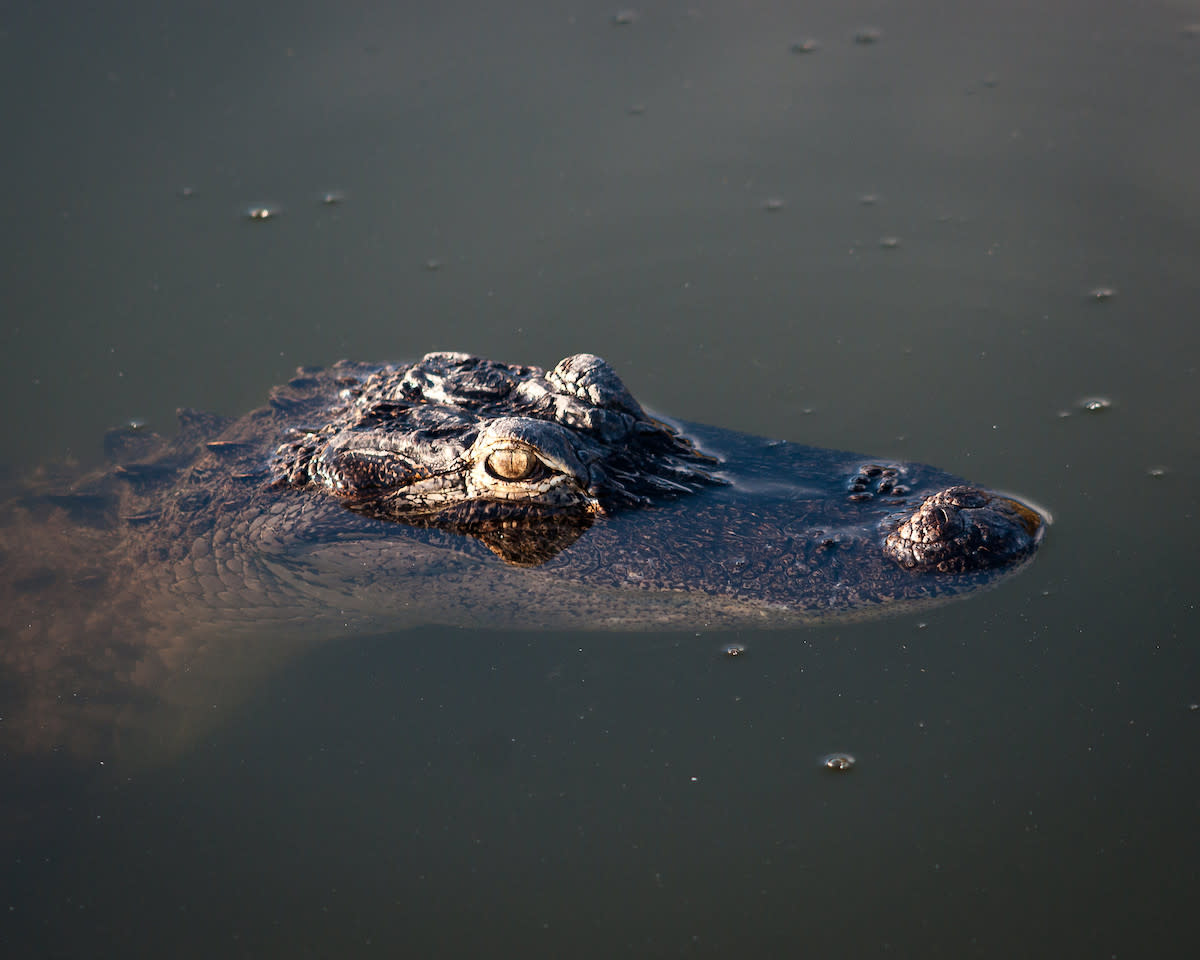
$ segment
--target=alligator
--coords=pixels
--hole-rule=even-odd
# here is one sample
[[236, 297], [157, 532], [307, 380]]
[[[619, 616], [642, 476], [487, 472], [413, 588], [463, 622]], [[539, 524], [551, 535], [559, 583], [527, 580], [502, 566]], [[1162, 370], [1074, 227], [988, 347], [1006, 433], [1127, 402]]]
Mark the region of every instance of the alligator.
[[116, 729], [163, 728], [161, 708], [198, 709], [232, 690], [247, 691], [288, 654], [350, 631], [386, 631], [425, 624], [522, 629], [648, 630], [787, 627], [929, 606], [997, 582], [1029, 562], [1043, 537], [1045, 521], [1034, 509], [933, 468], [766, 439], [648, 414], [605, 361], [588, 353], [567, 357], [550, 371], [443, 351], [409, 364], [383, 365], [342, 361], [326, 368], [300, 368], [293, 380], [272, 390], [267, 405], [235, 420], [181, 409], [178, 433], [169, 440], [134, 425], [105, 437], [106, 466], [77, 476], [58, 468], [30, 477], [0, 510], [0, 702], [7, 704], [3, 735], [29, 745], [97, 749]]

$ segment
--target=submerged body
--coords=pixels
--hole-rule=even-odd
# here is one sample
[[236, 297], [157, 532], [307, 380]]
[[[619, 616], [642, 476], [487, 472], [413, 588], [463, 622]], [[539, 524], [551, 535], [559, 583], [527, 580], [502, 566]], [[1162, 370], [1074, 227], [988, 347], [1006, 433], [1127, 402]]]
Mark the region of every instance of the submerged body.
[[212, 697], [204, 685], [217, 676], [225, 689], [249, 682], [294, 648], [353, 629], [391, 629], [429, 623], [516, 628], [633, 629], [792, 625], [932, 604], [991, 583], [1024, 565], [1040, 542], [1044, 523], [1033, 510], [925, 465], [881, 461], [648, 416], [604, 361], [587, 354], [568, 358], [551, 371], [496, 363], [460, 354], [432, 354], [415, 364], [382, 367], [344, 362], [323, 370], [306, 370], [272, 393], [269, 405], [234, 421], [184, 410], [179, 435], [169, 442], [136, 430], [116, 431], [107, 438], [112, 467], [79, 479], [38, 483], [5, 506], [0, 528], [3, 671], [26, 705], [32, 739], [55, 741], [66, 697], [102, 728], [111, 721], [106, 703], [139, 695], [149, 704]]

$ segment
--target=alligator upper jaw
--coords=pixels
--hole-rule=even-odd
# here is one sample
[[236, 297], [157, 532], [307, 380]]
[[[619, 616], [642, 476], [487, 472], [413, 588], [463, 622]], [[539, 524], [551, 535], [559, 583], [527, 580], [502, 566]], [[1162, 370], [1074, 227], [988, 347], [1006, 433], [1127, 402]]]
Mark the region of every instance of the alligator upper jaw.
[[926, 497], [912, 514], [897, 525], [884, 541], [884, 552], [904, 569], [915, 572], [964, 573], [1012, 565], [1033, 553], [1045, 533], [1045, 520], [1038, 512], [1017, 500], [974, 486], [961, 484]]

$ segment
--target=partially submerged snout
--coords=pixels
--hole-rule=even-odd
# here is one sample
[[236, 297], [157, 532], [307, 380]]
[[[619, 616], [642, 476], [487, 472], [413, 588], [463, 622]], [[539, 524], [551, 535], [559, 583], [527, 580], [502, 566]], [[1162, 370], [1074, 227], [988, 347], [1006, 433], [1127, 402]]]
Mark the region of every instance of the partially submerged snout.
[[957, 485], [927, 497], [912, 515], [898, 525], [885, 541], [885, 552], [903, 568], [917, 572], [962, 573], [1012, 564], [1033, 552], [1044, 534], [1045, 522], [1040, 514], [1016, 500], [971, 485]]

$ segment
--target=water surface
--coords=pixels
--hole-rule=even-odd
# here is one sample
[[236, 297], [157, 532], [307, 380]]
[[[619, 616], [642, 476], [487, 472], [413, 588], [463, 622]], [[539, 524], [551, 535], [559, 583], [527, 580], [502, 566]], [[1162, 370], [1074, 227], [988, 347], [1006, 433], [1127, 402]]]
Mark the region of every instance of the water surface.
[[[1196, 635], [1200, 202], [1200, 11], [1188, 3], [757, 3], [655, 3], [613, 20], [621, 8], [580, 1], [514, 4], [148, 4], [0, 13], [0, 96], [6, 128], [0, 375], [4, 465], [99, 459], [102, 431], [135, 417], [167, 430], [177, 406], [243, 413], [300, 364], [412, 358], [439, 348], [546, 366], [580, 350], [605, 355], [645, 405], [683, 418], [790, 440], [930, 463], [1045, 505], [1056, 519], [1035, 566], [1000, 590], [920, 617], [771, 634], [561, 635], [413, 629], [339, 638], [289, 668], [185, 755], [148, 771], [99, 755], [86, 775], [46, 757], [8, 782], [2, 925], [18, 956], [355, 956], [372, 954], [707, 955], [1129, 956], [1197, 950], [1200, 688]], [[857, 757], [853, 771], [831, 775], [820, 761], [837, 750]]]

